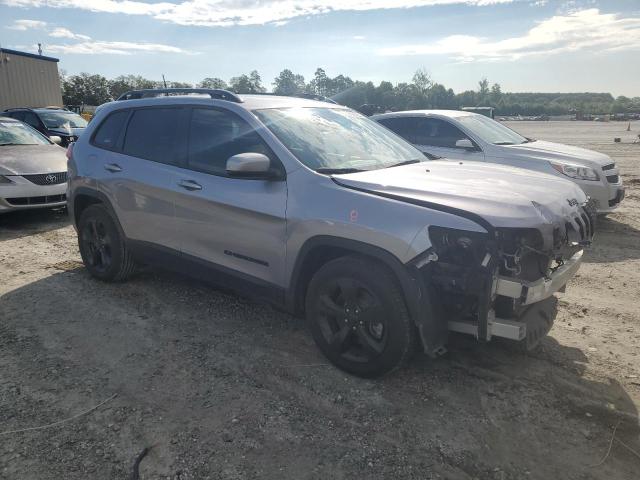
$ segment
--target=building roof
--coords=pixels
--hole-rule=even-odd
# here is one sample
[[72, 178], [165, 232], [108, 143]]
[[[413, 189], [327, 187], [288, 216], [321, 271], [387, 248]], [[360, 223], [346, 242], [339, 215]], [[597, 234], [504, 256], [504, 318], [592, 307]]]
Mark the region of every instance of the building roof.
[[4, 48], [0, 48], [0, 53], [7, 55], [14, 55], [32, 58], [48, 61], [55, 62], [59, 62], [58, 58], [51, 57], [35, 54], [9, 49]]

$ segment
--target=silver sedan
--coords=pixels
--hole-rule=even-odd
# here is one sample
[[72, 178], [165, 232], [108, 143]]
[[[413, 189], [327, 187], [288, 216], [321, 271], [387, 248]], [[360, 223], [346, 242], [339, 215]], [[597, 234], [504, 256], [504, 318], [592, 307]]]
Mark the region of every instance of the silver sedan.
[[56, 137], [47, 138], [23, 122], [6, 117], [0, 117], [0, 214], [14, 210], [37, 208], [54, 208], [66, 205], [67, 160], [64, 149], [55, 144]]

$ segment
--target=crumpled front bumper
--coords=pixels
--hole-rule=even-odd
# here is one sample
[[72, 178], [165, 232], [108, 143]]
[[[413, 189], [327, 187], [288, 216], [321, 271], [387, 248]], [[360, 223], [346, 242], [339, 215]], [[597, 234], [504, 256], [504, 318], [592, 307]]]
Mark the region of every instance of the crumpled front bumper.
[[574, 254], [572, 258], [565, 262], [547, 278], [541, 278], [533, 282], [526, 282], [507, 277], [499, 276], [496, 283], [496, 294], [507, 297], [521, 300], [521, 305], [529, 305], [544, 300], [563, 288], [567, 283], [576, 273], [581, 265], [584, 251], [581, 250]]
[[502, 276], [494, 277], [491, 292], [486, 292], [490, 297], [502, 296], [518, 300], [525, 309], [517, 318], [497, 318], [493, 309], [479, 310], [477, 322], [454, 320], [448, 321], [448, 330], [474, 335], [479, 341], [488, 341], [493, 337], [501, 337], [518, 341], [524, 341], [527, 349], [532, 348], [552, 327], [556, 311], [557, 300], [553, 295], [557, 292], [563, 290], [567, 283], [577, 272], [582, 262], [583, 250], [580, 250], [547, 277], [531, 282], [524, 281]]

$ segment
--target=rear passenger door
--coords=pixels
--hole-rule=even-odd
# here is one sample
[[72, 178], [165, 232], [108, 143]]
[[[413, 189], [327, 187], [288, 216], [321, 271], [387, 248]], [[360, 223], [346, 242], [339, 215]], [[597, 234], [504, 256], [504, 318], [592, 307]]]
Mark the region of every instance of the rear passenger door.
[[174, 210], [176, 176], [177, 172], [186, 159], [187, 137], [186, 121], [188, 112], [187, 108], [163, 106], [117, 111], [109, 115], [97, 130], [91, 142], [96, 147], [92, 161], [96, 165], [95, 172], [99, 190], [106, 194], [112, 203], [127, 239], [158, 245], [179, 252], [179, 242], [176, 234]]
[[177, 185], [181, 190], [176, 198], [176, 224], [181, 240], [181, 251], [187, 256], [197, 258], [251, 278], [282, 286], [285, 254], [287, 185], [285, 179], [275, 180], [234, 178], [227, 175], [226, 164], [229, 157], [241, 153], [261, 153], [270, 157], [273, 166], [284, 174], [284, 169], [277, 158], [263, 140], [246, 121], [228, 110], [204, 107], [194, 107], [190, 117], [188, 156], [186, 168], [182, 169], [177, 178]]

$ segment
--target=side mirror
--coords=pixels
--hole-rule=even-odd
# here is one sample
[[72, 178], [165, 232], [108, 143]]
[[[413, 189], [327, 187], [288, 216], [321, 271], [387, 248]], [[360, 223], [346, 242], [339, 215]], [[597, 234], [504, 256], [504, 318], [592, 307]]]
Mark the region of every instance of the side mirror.
[[237, 177], [260, 178], [269, 178], [272, 176], [271, 163], [270, 159], [266, 155], [259, 153], [241, 153], [233, 156], [228, 159], [226, 165], [226, 171], [231, 176]]
[[49, 140], [54, 143], [60, 145], [62, 142], [62, 140], [60, 136], [48, 136]]
[[463, 139], [457, 140], [455, 144], [456, 148], [460, 148], [470, 150], [475, 150], [475, 146], [473, 144], [470, 139], [464, 138], [466, 139]]

